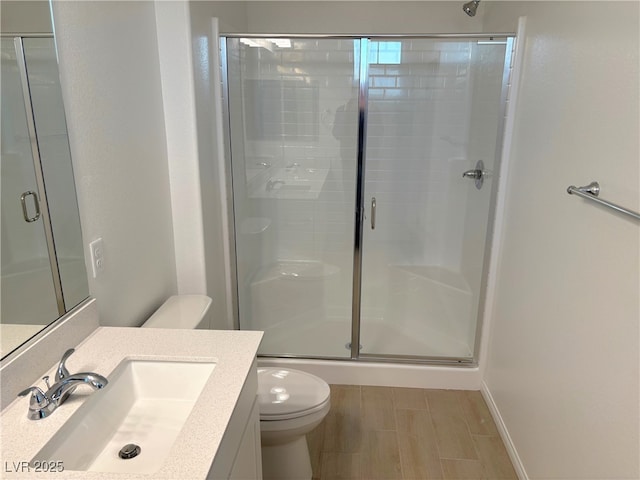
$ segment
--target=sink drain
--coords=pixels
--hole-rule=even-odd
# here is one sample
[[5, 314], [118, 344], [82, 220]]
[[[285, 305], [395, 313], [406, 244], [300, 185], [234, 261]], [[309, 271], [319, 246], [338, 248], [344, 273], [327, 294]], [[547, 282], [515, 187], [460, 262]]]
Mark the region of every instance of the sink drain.
[[[351, 349], [352, 344], [353, 343], [349, 342], [345, 344], [345, 348], [350, 351]], [[362, 350], [363, 347], [361, 343], [359, 346], [359, 350]]]
[[119, 452], [119, 457], [123, 459], [130, 459], [135, 457], [140, 454], [141, 450], [140, 446], [133, 444], [126, 444]]

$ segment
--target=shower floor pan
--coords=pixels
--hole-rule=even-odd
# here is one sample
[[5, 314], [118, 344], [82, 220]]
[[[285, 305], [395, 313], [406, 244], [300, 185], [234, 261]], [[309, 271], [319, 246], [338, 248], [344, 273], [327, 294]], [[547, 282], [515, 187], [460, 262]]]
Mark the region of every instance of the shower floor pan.
[[[390, 265], [388, 273], [389, 283], [369, 284], [372, 289], [364, 294], [361, 315], [361, 354], [459, 358], [464, 359], [471, 358], [475, 334], [475, 321], [471, 322], [471, 307], [473, 296], [465, 280], [459, 273], [437, 266], [408, 266]], [[251, 328], [266, 330], [259, 353], [269, 355], [288, 355], [330, 357], [349, 357], [349, 349], [345, 346], [351, 342], [351, 327], [350, 308], [330, 309], [331, 295], [325, 296], [334, 285], [340, 272], [336, 267], [318, 262], [281, 262], [262, 272], [252, 284], [252, 310], [255, 315]]]
[[[270, 355], [291, 355], [329, 357], [349, 357], [349, 352], [345, 346], [351, 341], [350, 337], [351, 329], [350, 319], [316, 319], [295, 324], [283, 324], [265, 331], [265, 335], [258, 353]], [[378, 319], [368, 320], [364, 318], [361, 323], [361, 354], [382, 355], [396, 355], [440, 357], [470, 358], [472, 354], [469, 345], [459, 340], [445, 335], [428, 327], [413, 332], [399, 329]]]

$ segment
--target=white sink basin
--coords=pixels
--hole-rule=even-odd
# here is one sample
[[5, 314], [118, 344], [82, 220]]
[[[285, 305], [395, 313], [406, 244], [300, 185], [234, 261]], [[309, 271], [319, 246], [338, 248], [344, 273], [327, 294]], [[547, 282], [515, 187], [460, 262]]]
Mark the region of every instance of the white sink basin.
[[[108, 378], [109, 384], [104, 389], [91, 394], [78, 409], [33, 459], [33, 461], [62, 461], [66, 470], [132, 473], [154, 473], [160, 469], [216, 364], [211, 362], [195, 362], [124, 360]], [[127, 443], [140, 446], [140, 452], [135, 458], [123, 459], [118, 455], [120, 451]]]

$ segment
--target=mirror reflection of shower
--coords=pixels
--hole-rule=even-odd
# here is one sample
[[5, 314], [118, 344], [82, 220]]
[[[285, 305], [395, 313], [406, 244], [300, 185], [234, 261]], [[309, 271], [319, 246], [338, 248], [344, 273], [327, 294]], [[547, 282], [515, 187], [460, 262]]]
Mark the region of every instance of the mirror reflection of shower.
[[0, 357], [4, 356], [86, 298], [89, 293], [85, 267], [81, 231], [54, 39], [51, 34], [3, 34], [1, 42], [2, 83], [0, 90], [1, 119], [0, 166], [2, 173], [0, 192], [2, 240], [0, 295], [2, 299], [0, 311]]
[[473, 17], [477, 14], [476, 13], [480, 0], [473, 0], [463, 5], [463, 10], [468, 16]]

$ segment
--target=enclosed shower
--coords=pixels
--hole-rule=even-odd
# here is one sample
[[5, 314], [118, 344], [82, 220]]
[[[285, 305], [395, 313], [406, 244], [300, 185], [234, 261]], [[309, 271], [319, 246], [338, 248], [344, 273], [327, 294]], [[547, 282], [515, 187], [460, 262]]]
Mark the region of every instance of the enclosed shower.
[[227, 118], [227, 151], [231, 164], [237, 303], [240, 328], [266, 331], [260, 353], [265, 356], [474, 364], [477, 354], [492, 222], [513, 42], [512, 36], [468, 35], [361, 37], [347, 36], [234, 36], [221, 38], [223, 89]]

